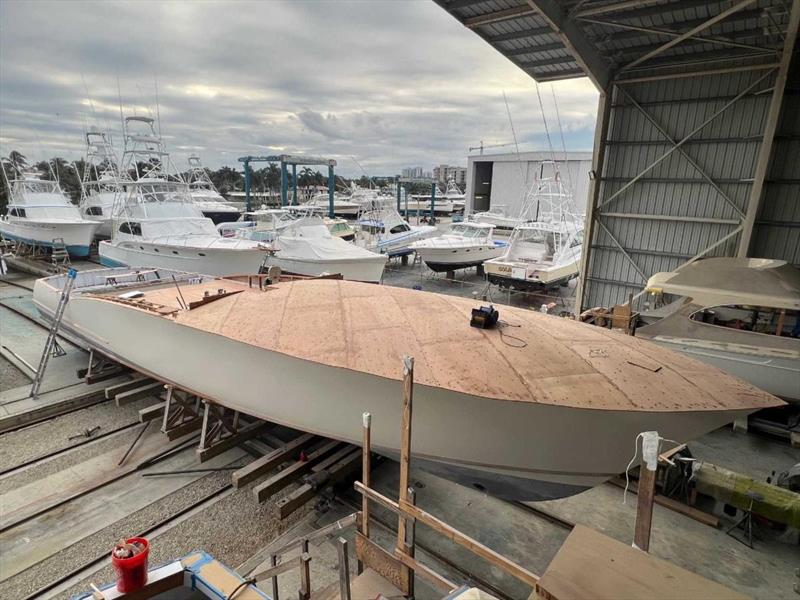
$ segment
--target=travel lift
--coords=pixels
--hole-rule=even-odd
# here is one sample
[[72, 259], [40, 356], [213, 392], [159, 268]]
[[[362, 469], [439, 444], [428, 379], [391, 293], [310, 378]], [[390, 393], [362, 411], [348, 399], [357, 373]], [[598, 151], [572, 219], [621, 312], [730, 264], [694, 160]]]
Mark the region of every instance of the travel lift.
[[335, 181], [334, 168], [337, 164], [335, 160], [321, 157], [299, 155], [299, 156], [282, 154], [284, 155], [260, 156], [245, 155], [237, 160], [244, 164], [245, 186], [245, 205], [248, 212], [252, 210], [250, 193], [252, 174], [250, 168], [250, 162], [280, 162], [281, 178], [281, 207], [288, 206], [288, 176], [287, 165], [292, 165], [292, 205], [297, 205], [297, 165], [326, 165], [328, 169], [329, 218], [334, 218], [334, 203]]

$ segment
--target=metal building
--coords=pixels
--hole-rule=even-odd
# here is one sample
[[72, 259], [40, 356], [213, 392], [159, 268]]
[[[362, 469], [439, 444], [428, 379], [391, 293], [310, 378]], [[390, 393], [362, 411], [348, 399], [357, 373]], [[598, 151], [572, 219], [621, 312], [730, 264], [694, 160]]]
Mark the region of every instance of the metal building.
[[577, 306], [582, 308], [619, 302], [640, 291], [651, 273], [672, 270], [692, 259], [711, 256], [743, 256], [777, 258], [800, 264], [800, 61], [796, 53], [800, 0], [436, 0], [438, 4], [535, 79], [542, 82], [588, 75], [600, 92], [586, 223], [587, 235]]
[[592, 154], [588, 152], [523, 152], [519, 154], [512, 153], [474, 155], [468, 157], [466, 196], [466, 213], [488, 210], [492, 207], [504, 206], [512, 214], [516, 214], [536, 178], [553, 176], [552, 159], [558, 163], [559, 175], [572, 193], [578, 211], [584, 212], [589, 189], [587, 175], [592, 167]]

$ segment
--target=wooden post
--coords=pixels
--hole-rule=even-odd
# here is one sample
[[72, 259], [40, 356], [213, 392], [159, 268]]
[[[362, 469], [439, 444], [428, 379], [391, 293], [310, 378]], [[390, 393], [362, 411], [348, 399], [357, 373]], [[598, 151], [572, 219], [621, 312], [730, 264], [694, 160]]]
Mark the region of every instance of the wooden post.
[[[365, 411], [362, 416], [363, 424], [362, 463], [362, 481], [366, 487], [371, 487], [371, 414]], [[369, 538], [369, 500], [365, 495], [362, 499], [362, 521], [361, 532], [365, 537]]]
[[[300, 571], [301, 569], [300, 581], [299, 600], [309, 600], [310, 598], [311, 587], [310, 580], [310, 566], [309, 561], [304, 560], [301, 563]], [[305, 538], [301, 544], [301, 554], [309, 555], [309, 541]]]
[[[406, 549], [407, 553], [411, 558], [415, 558], [415, 546], [416, 524], [416, 519], [411, 519], [407, 531]], [[413, 599], [415, 591], [415, 578], [416, 572], [413, 568], [409, 574], [408, 598]], [[408, 500], [411, 505], [416, 505], [416, 493], [413, 487], [408, 487]]]
[[657, 468], [658, 468], [658, 448], [659, 440], [657, 432], [644, 432], [642, 440], [642, 462], [640, 468], [637, 498], [637, 509], [634, 534], [634, 546], [643, 551], [648, 552], [651, 530]]
[[350, 587], [349, 558], [347, 548], [347, 541], [340, 536], [337, 541], [337, 547], [339, 567], [340, 600], [351, 600]]
[[781, 336], [785, 320], [786, 313], [786, 309], [781, 309], [778, 319], [775, 333], [777, 336]]
[[[413, 392], [414, 358], [406, 355], [403, 359], [403, 398], [401, 426], [399, 501], [400, 506], [408, 502], [409, 472]], [[406, 517], [401, 514], [398, 519], [397, 549], [405, 554], [406, 534]]]

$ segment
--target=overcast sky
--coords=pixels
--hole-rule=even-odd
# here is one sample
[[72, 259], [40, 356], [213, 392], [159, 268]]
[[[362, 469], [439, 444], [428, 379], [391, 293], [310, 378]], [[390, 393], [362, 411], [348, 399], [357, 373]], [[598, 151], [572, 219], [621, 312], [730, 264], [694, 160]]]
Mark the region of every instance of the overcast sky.
[[[93, 2], [0, 0], [0, 155], [16, 149], [35, 160], [57, 155], [73, 159], [81, 156], [84, 128], [95, 124], [119, 132], [118, 75], [125, 114], [155, 113], [155, 80], [158, 84], [162, 132], [177, 166], [184, 167], [187, 154], [198, 152], [207, 166], [234, 165], [243, 154], [301, 152], [337, 158], [342, 175], [360, 175], [356, 160], [370, 175], [395, 174], [404, 166], [432, 166], [441, 163], [465, 165], [469, 146], [514, 141], [502, 93], [506, 94], [521, 150], [548, 149], [533, 80], [430, 0], [249, 2]], [[591, 150], [598, 95], [587, 78], [554, 84], [568, 150]], [[550, 83], [540, 87], [556, 149], [561, 148]], [[513, 151], [513, 146], [492, 151]]]

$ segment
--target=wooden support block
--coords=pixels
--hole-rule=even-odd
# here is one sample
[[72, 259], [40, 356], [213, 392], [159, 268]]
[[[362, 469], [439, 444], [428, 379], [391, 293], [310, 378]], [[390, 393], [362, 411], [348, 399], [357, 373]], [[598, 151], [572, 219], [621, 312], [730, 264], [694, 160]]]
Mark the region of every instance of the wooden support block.
[[303, 462], [299, 461], [276, 474], [254, 488], [254, 493], [258, 502], [262, 502], [277, 492], [283, 489], [292, 483], [296, 478], [310, 470], [318, 462], [337, 447], [341, 443], [337, 441], [330, 441], [319, 448], [313, 451], [307, 456], [307, 460]]
[[411, 570], [399, 560], [357, 531], [355, 537], [357, 558], [368, 568], [370, 568], [387, 580], [404, 594], [409, 594], [409, 583], [411, 575]]
[[156, 394], [159, 388], [164, 386], [159, 382], [153, 382], [118, 393], [114, 396], [116, 405], [119, 407], [144, 397], [150, 396]]
[[118, 394], [135, 388], [154, 381], [150, 378], [146, 377], [137, 377], [137, 378], [107, 387], [104, 391], [106, 399], [110, 399], [114, 398]]
[[[326, 485], [338, 483], [349, 474], [354, 472], [359, 463], [361, 453], [360, 449], [353, 449], [351, 445], [346, 447], [333, 455], [328, 460], [335, 458], [342, 450], [350, 452], [345, 457], [340, 457], [332, 464], [323, 469], [321, 464], [317, 466], [320, 472], [327, 470], [328, 477], [325, 481]], [[314, 497], [318, 491], [317, 487], [309, 483], [305, 483], [277, 502], [280, 518], [284, 519]]]
[[202, 417], [196, 417], [168, 429], [165, 433], [170, 440], [187, 435], [185, 434], [199, 430], [202, 426], [203, 421]]
[[142, 423], [148, 421], [162, 418], [165, 405], [165, 402], [161, 402], [139, 410], [139, 421]]
[[259, 477], [268, 473], [276, 468], [282, 463], [296, 457], [302, 449], [307, 447], [319, 438], [311, 434], [303, 434], [292, 440], [285, 445], [274, 450], [255, 460], [233, 473], [232, 478], [234, 487], [239, 488], [253, 481]]
[[[237, 433], [223, 439], [206, 448], [198, 448], [196, 451], [198, 459], [201, 463], [221, 454], [243, 442], [257, 435], [270, 424], [264, 421], [256, 421], [245, 426], [239, 429]], [[202, 418], [200, 420], [202, 425]]]

